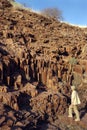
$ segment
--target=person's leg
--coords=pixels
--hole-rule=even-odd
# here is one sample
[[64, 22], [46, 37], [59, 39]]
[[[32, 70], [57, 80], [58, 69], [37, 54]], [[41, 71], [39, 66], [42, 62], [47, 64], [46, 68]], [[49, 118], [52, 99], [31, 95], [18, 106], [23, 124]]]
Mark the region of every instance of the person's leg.
[[74, 111], [76, 115], [76, 117], [75, 121], [80, 121], [80, 117], [77, 105], [74, 105]]
[[73, 107], [71, 104], [69, 107], [69, 113], [68, 117], [73, 117], [72, 113]]

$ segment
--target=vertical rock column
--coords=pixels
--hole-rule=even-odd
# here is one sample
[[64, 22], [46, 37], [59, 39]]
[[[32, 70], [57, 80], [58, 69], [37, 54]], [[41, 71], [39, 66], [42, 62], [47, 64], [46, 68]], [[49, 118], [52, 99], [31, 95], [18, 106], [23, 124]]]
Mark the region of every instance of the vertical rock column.
[[40, 71], [41, 75], [41, 81], [44, 85], [44, 60], [41, 60], [41, 67]]
[[3, 79], [3, 65], [1, 61], [0, 62], [0, 83], [2, 83]]
[[32, 58], [31, 63], [31, 71], [32, 75], [31, 73], [31, 78], [33, 81], [35, 77], [34, 66], [34, 60]]
[[38, 82], [41, 82], [41, 60], [39, 58], [37, 61], [37, 72]]
[[29, 73], [29, 65], [25, 64], [27, 65], [24, 65], [24, 69], [25, 75], [27, 80], [30, 80]]
[[47, 68], [45, 66], [42, 73], [42, 81], [45, 86], [47, 83]]
[[47, 72], [47, 85], [46, 83], [47, 89], [48, 89], [52, 87], [53, 85], [52, 78], [53, 74], [52, 76], [52, 71], [50, 67]]
[[37, 60], [35, 57], [34, 62], [34, 71], [35, 81], [38, 81], [38, 76], [37, 75], [38, 71]]
[[56, 75], [58, 75], [58, 71], [57, 64], [55, 64], [53, 65], [53, 69], [54, 75], [58, 76]]
[[7, 76], [7, 85], [10, 86], [11, 79], [10, 76]]
[[23, 52], [24, 62], [23, 68], [24, 70], [26, 79], [29, 80], [30, 80], [29, 65], [28, 53], [26, 51], [24, 54]]
[[[7, 56], [4, 56], [3, 59], [3, 84], [8, 85], [10, 85], [11, 77], [12, 76], [10, 76], [12, 72], [11, 73], [11, 68], [10, 63], [11, 65], [10, 60]], [[9, 76], [9, 82], [7, 78], [7, 77]]]
[[61, 82], [62, 78], [61, 66], [59, 63], [58, 65], [58, 78]]

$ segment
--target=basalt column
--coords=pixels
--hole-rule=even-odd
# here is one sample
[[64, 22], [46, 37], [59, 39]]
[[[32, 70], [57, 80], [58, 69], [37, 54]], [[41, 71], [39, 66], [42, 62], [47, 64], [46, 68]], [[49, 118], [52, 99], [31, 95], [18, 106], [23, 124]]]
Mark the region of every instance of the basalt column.
[[0, 62], [0, 83], [2, 83], [3, 79], [3, 65], [1, 61]]
[[[7, 77], [10, 76], [10, 71], [11, 73], [10, 66], [10, 59], [6, 57], [4, 57], [3, 60], [3, 83], [6, 85], [8, 85], [8, 81]], [[10, 81], [10, 80], [9, 79], [9, 81]]]
[[45, 86], [47, 83], [47, 68], [45, 66], [42, 72], [42, 82]]
[[38, 82], [41, 82], [41, 60], [38, 60], [37, 66], [38, 64], [37, 72]]
[[60, 82], [62, 79], [61, 65], [59, 63], [58, 65], [58, 78]]
[[30, 80], [29, 73], [29, 65], [25, 64], [27, 65], [24, 65], [24, 69], [25, 75], [27, 80]]

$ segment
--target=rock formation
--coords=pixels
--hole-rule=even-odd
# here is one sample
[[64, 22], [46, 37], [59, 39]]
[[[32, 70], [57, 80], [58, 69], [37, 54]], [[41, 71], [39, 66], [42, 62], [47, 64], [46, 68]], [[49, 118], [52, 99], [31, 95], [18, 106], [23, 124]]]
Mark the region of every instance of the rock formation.
[[[31, 11], [20, 8], [15, 9], [12, 5], [9, 0], [1, 0], [0, 3], [0, 128], [4, 130], [7, 129], [16, 129], [16, 128], [25, 130], [29, 129], [33, 129], [37, 128], [42, 130], [41, 125], [48, 122], [52, 123], [54, 121], [58, 120], [60, 116], [67, 113], [69, 102], [70, 104], [70, 85], [75, 85], [79, 91], [82, 102], [80, 109], [84, 108], [85, 111], [87, 108], [87, 59], [87, 28], [81, 28], [77, 26], [73, 26], [68, 24], [59, 22], [53, 19], [46, 18], [40, 14], [37, 14]], [[59, 129], [66, 130], [59, 125]]]

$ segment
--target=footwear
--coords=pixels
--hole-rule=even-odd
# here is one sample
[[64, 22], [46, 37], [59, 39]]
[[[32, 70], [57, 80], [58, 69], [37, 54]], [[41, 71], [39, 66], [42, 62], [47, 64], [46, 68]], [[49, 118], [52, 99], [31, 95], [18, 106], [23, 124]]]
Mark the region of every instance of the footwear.
[[80, 121], [80, 119], [75, 119], [75, 121]]
[[70, 115], [72, 116], [69, 115], [68, 117], [72, 118], [74, 116]]

